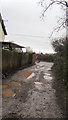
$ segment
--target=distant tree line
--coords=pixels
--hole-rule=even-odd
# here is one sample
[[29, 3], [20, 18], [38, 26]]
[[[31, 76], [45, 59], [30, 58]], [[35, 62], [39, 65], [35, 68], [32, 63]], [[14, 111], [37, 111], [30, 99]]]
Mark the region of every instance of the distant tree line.
[[55, 54], [46, 54], [40, 53], [39, 55], [38, 53], [38, 58], [40, 61], [53, 62], [54, 60]]

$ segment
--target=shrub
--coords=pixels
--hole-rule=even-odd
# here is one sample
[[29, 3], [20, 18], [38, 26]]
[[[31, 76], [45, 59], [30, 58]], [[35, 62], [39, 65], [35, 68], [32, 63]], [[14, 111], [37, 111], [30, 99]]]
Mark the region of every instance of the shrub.
[[57, 79], [59, 82], [59, 84], [61, 88], [66, 90], [66, 87], [68, 91], [68, 85], [65, 83], [67, 83], [66, 79], [67, 81], [66, 76], [68, 73], [68, 56], [67, 58], [66, 54], [68, 47], [68, 43], [67, 45], [68, 41], [68, 38], [62, 38], [58, 40], [54, 40], [52, 44], [54, 49], [56, 53], [56, 56], [54, 62], [53, 70]]

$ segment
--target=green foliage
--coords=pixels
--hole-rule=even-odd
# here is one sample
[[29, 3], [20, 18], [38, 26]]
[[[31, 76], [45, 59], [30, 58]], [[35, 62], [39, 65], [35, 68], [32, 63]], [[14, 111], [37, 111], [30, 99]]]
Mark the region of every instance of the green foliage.
[[68, 73], [68, 57], [66, 55], [68, 47], [68, 43], [67, 45], [68, 41], [68, 38], [63, 38], [58, 40], [53, 41], [52, 46], [53, 44], [54, 51], [55, 49], [56, 54], [54, 62], [53, 70], [58, 81], [61, 88], [65, 90], [66, 90], [66, 87], [68, 91], [68, 87], [67, 83], [66, 79], [67, 80], [66, 76]]
[[42, 53], [38, 55], [38, 59], [41, 61], [52, 62], [54, 61], [54, 54], [42, 54]]

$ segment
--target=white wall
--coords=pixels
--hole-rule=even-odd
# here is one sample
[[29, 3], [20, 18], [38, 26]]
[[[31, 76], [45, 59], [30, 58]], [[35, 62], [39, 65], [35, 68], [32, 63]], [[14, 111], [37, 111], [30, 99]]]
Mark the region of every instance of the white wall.
[[0, 41], [4, 41], [5, 37], [1, 24], [0, 22]]

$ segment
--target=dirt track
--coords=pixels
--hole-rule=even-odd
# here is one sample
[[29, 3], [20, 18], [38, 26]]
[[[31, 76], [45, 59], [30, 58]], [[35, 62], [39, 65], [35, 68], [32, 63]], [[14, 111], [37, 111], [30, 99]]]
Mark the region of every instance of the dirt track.
[[57, 98], [55, 94], [56, 90], [53, 87], [54, 79], [51, 70], [51, 66], [52, 68], [53, 63], [43, 62], [41, 62], [36, 65], [30, 67], [23, 70], [20, 70], [9, 78], [5, 80], [3, 80], [3, 97], [2, 104], [3, 102], [2, 111], [3, 117], [11, 118], [12, 117], [32, 118], [64, 118], [64, 114], [62, 110], [59, 106], [57, 102]]

